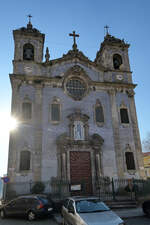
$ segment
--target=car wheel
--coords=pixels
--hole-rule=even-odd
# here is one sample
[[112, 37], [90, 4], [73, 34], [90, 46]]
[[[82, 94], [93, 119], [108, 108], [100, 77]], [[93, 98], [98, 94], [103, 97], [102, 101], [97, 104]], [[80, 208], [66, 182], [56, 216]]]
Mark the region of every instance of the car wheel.
[[36, 219], [36, 215], [33, 211], [29, 211], [27, 215], [27, 219], [30, 221], [32, 221]]
[[5, 217], [5, 211], [3, 209], [0, 211], [0, 215], [1, 219], [4, 219]]

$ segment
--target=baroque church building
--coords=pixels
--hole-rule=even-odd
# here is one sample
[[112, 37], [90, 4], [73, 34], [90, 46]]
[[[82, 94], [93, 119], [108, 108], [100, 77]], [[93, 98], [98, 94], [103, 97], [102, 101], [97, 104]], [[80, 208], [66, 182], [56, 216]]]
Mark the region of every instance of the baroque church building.
[[74, 32], [69, 35], [73, 37], [73, 45], [71, 50], [60, 58], [51, 60], [48, 47], [46, 48], [45, 59], [43, 62], [43, 52], [45, 35], [33, 27], [30, 20], [27, 26], [13, 31], [14, 43], [15, 43], [13, 65], [13, 73], [9, 75], [12, 87], [12, 115], [19, 121], [19, 125], [15, 132], [10, 133], [8, 168], [8, 176], [10, 179], [11, 190], [21, 194], [26, 192], [25, 187], [17, 184], [40, 181], [45, 182], [55, 179], [67, 180], [73, 184], [80, 183], [81, 179], [85, 181], [87, 193], [95, 193], [95, 183], [100, 177], [121, 178], [127, 179], [132, 178], [144, 178], [144, 171], [142, 154], [134, 97], [134, 89], [136, 86], [132, 81], [132, 74], [130, 67], [128, 52], [129, 45], [125, 41], [114, 37], [107, 32], [94, 61], [89, 60], [77, 47], [76, 40], [77, 35]]

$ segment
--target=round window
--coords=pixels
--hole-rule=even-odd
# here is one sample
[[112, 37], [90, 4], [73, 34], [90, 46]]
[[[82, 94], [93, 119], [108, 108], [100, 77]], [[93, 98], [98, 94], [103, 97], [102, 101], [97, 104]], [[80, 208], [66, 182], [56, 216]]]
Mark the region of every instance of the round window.
[[67, 91], [71, 97], [72, 97], [77, 100], [79, 100], [84, 96], [86, 91], [86, 87], [85, 83], [81, 80], [80, 80], [77, 78], [73, 78], [69, 80], [68, 80], [66, 84], [66, 87]]

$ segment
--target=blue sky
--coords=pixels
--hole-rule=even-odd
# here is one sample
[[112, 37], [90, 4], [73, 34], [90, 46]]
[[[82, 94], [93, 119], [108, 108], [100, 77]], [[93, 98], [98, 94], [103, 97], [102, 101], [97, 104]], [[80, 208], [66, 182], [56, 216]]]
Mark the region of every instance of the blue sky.
[[129, 51], [130, 62], [133, 73], [133, 82], [139, 85], [135, 90], [136, 94], [135, 97], [139, 126], [142, 141], [150, 130], [149, 123], [150, 105], [148, 100], [150, 96], [150, 74], [149, 70], [150, 60], [150, 31], [149, 27], [150, 21], [150, 0], [128, 0], [124, 1], [118, 0], [109, 0], [105, 1], [101, 0], [53, 0], [28, 0], [24, 1], [16, 0], [6, 0], [0, 2], [0, 28], [1, 30], [0, 45], [0, 108], [1, 126], [3, 120], [3, 125], [0, 132], [0, 175], [6, 173], [7, 166], [8, 144], [8, 133], [5, 127], [4, 123], [10, 111], [11, 101], [11, 88], [8, 74], [12, 72], [12, 62], [14, 54], [14, 45], [12, 31], [26, 25], [28, 21], [27, 15], [32, 13], [32, 25], [46, 35], [45, 44], [45, 49], [48, 45], [50, 51], [51, 59], [60, 57], [72, 47], [72, 39], [68, 34], [74, 30], [81, 35], [80, 36], [77, 41], [78, 47], [82, 52], [92, 60], [94, 60], [96, 53], [99, 49], [100, 45], [104, 38], [104, 27], [107, 23], [110, 27], [110, 34], [122, 39], [131, 44]]

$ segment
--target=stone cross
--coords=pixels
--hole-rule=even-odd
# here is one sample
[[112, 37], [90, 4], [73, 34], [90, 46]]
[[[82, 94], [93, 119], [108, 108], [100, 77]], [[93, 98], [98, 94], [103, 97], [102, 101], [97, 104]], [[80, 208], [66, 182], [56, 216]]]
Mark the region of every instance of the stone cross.
[[72, 45], [74, 51], [75, 50], [77, 49], [76, 38], [77, 37], [79, 37], [79, 34], [75, 34], [75, 31], [72, 32], [74, 33], [68, 33], [70, 34], [68, 35], [73, 37], [73, 47]]
[[27, 17], [29, 18], [29, 23], [31, 23], [31, 21], [32, 15], [30, 13]]
[[109, 34], [108, 29], [110, 28], [107, 24], [104, 28], [106, 29], [106, 35], [108, 35]]

